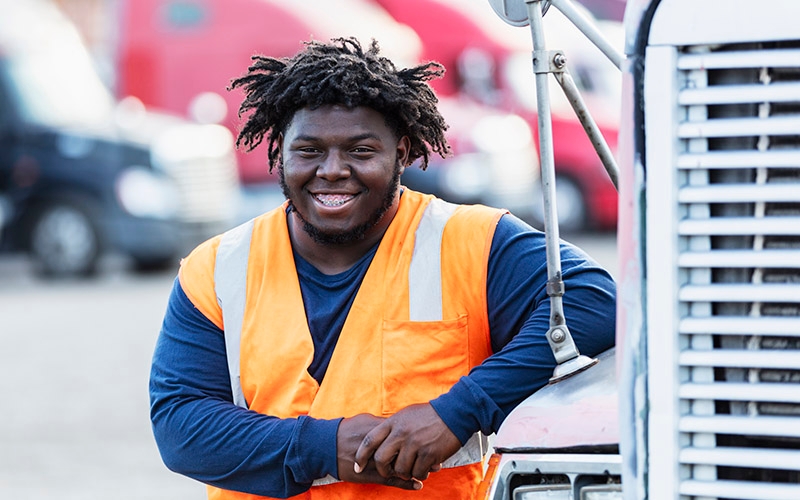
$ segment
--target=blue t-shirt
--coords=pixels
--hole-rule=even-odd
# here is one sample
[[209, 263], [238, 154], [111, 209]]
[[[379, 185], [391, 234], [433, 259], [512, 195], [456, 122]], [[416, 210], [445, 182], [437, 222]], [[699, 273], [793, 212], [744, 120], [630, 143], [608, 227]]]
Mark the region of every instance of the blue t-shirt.
[[[154, 433], [164, 462], [170, 469], [214, 486], [268, 496], [292, 496], [307, 490], [315, 479], [330, 475], [337, 477], [336, 434], [340, 419], [324, 420], [304, 416], [283, 420], [233, 406], [223, 332], [193, 306], [176, 279], [154, 354], [150, 379], [151, 415]], [[462, 444], [477, 430], [490, 434], [496, 431], [509, 412], [526, 397], [549, 382], [555, 362], [545, 335], [549, 327], [550, 302], [545, 289], [547, 278], [545, 235], [508, 213], [499, 220], [491, 246], [486, 287], [493, 354], [445, 393], [430, 403]], [[610, 275], [576, 246], [561, 242], [562, 275], [566, 290], [563, 300], [566, 322], [581, 353], [593, 356], [614, 345], [615, 317], [615, 285]], [[377, 248], [375, 247], [347, 272], [327, 276], [295, 254], [303, 299], [316, 352], [308, 373], [321, 381], [350, 307]]]

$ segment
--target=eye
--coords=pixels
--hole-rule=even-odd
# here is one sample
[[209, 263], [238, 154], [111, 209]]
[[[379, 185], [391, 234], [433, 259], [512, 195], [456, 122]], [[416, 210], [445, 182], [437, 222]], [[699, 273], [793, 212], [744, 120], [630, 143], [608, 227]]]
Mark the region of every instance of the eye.
[[304, 157], [312, 157], [320, 154], [321, 152], [320, 150], [314, 147], [310, 146], [301, 146], [293, 149], [299, 156]]
[[371, 147], [365, 146], [357, 146], [351, 149], [351, 154], [357, 157], [363, 158], [366, 157], [370, 157], [375, 154], [375, 149]]

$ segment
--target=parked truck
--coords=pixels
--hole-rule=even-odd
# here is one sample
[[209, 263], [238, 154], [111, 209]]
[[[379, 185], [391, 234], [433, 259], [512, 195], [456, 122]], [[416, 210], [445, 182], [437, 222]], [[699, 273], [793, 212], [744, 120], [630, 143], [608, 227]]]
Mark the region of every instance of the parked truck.
[[[616, 348], [588, 361], [574, 349], [562, 349], [570, 336], [547, 334], [559, 365], [551, 382], [511, 412], [493, 441], [494, 453], [488, 461], [483, 497], [491, 499], [634, 500], [800, 500], [800, 35], [794, 25], [800, 6], [789, 0], [629, 0], [625, 14], [626, 38], [623, 58], [612, 52], [623, 72], [622, 126], [619, 136], [618, 311]], [[571, 0], [489, 0], [497, 14], [514, 26], [531, 26], [534, 72], [546, 78], [568, 67], [569, 55], [544, 44], [539, 32], [549, 9], [558, 8], [593, 38], [592, 26], [572, 15]], [[549, 177], [546, 161], [542, 161], [542, 176]]]
[[219, 125], [200, 125], [172, 116], [151, 112], [133, 98], [117, 103], [98, 75], [77, 31], [55, 5], [46, 0], [0, 0], [0, 234], [0, 249], [7, 252], [25, 252], [33, 258], [37, 270], [48, 276], [71, 276], [92, 274], [102, 256], [116, 252], [130, 258], [139, 270], [177, 264], [179, 258], [195, 244], [233, 225], [240, 193], [231, 132]]
[[[335, 37], [356, 36], [365, 47], [373, 38], [379, 41], [383, 53], [402, 68], [420, 64], [421, 41], [411, 27], [397, 22], [380, 6], [369, 0], [303, 0], [125, 0], [121, 4], [118, 68], [118, 97], [135, 96], [148, 105], [187, 115], [192, 114], [206, 101], [222, 103], [219, 122], [236, 135], [241, 124], [237, 112], [243, 96], [240, 90], [227, 91], [230, 81], [244, 72], [255, 53], [276, 57], [291, 57], [310, 39], [325, 41]], [[538, 176], [538, 162], [532, 129], [520, 116], [453, 95], [440, 98], [440, 108], [451, 127], [446, 133], [453, 154], [446, 158], [432, 157], [427, 171], [416, 168], [406, 169], [402, 182], [410, 188], [435, 194], [449, 201], [503, 206], [528, 219], [532, 217], [531, 193], [535, 190]], [[265, 206], [283, 201], [276, 171], [270, 174], [266, 161], [266, 145], [262, 144], [252, 151], [238, 150], [239, 174], [246, 194], [242, 220], [263, 212]]]
[[[533, 80], [530, 68], [530, 38], [523, 31], [511, 30], [493, 15], [485, 0], [373, 0], [387, 10], [395, 19], [412, 27], [423, 43], [422, 59], [440, 61], [448, 69], [443, 78], [430, 82], [439, 96], [463, 95], [478, 102], [520, 115], [536, 130], [537, 115], [535, 95], [530, 92]], [[553, 145], [557, 182], [558, 218], [561, 231], [573, 233], [590, 230], [612, 231], [615, 227], [617, 218], [617, 194], [582, 127], [566, 100], [553, 93], [551, 104], [551, 118], [554, 136], [559, 138]], [[549, 40], [570, 53], [570, 67], [587, 106], [612, 149], [616, 146], [619, 116], [620, 73], [587, 39], [558, 12], [551, 12], [546, 28]], [[621, 36], [621, 23], [606, 21], [598, 24], [607, 36]], [[538, 227], [542, 224], [541, 194], [538, 185], [535, 197], [533, 220]]]

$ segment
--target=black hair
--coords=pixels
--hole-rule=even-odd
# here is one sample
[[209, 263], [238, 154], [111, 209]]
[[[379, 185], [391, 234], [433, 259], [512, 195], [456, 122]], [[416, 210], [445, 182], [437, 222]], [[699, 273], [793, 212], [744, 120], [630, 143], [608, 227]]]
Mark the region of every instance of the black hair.
[[315, 109], [324, 105], [338, 104], [351, 108], [362, 106], [370, 108], [382, 114], [387, 124], [398, 137], [406, 136], [411, 140], [409, 163], [421, 158], [420, 167], [424, 170], [427, 166], [431, 150], [444, 158], [451, 151], [443, 133], [448, 127], [437, 107], [438, 100], [427, 81], [444, 75], [444, 66], [434, 61], [414, 67], [398, 70], [391, 60], [381, 55], [377, 41], [373, 40], [369, 49], [364, 51], [356, 38], [337, 38], [328, 43], [313, 41], [304, 42], [306, 48], [289, 58], [276, 58], [259, 55], [252, 56], [253, 62], [244, 75], [233, 80], [229, 89], [243, 88], [245, 97], [239, 109], [239, 117], [253, 110], [239, 132], [236, 143], [237, 147], [243, 146], [250, 152], [267, 136], [270, 171], [280, 161], [277, 140], [289, 124], [297, 110], [305, 108]]

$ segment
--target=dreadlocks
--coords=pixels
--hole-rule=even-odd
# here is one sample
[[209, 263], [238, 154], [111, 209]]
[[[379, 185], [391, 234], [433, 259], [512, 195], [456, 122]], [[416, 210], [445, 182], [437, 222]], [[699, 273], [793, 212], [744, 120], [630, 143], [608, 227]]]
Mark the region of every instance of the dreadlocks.
[[240, 87], [244, 88], [245, 98], [239, 109], [240, 116], [252, 110], [237, 138], [236, 145], [251, 151], [267, 136], [270, 171], [279, 161], [278, 139], [298, 110], [307, 107], [313, 109], [330, 104], [340, 104], [351, 108], [361, 106], [372, 108], [383, 115], [387, 124], [398, 137], [408, 136], [411, 144], [409, 161], [422, 158], [420, 166], [423, 170], [427, 167], [431, 150], [444, 158], [451, 150], [443, 134], [447, 126], [437, 107], [438, 100], [426, 81], [442, 76], [445, 70], [439, 63], [431, 62], [411, 68], [398, 70], [390, 60], [379, 55], [379, 45], [374, 39], [366, 53], [356, 38], [336, 38], [329, 44], [316, 41], [305, 42], [306, 48], [291, 58], [275, 58], [257, 55], [252, 57], [253, 62], [245, 75], [232, 81], [229, 90]]

